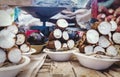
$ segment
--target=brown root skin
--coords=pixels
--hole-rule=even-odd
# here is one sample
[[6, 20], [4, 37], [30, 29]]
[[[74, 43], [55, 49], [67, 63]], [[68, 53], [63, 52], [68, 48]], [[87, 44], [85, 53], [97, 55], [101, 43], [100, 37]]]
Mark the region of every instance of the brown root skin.
[[84, 47], [87, 45], [84, 44], [80, 46], [80, 44], [78, 48], [80, 49], [78, 50], [82, 53], [86, 53], [84, 51]]
[[115, 11], [115, 10], [110, 8], [109, 10], [108, 8], [108, 15], [113, 15]]
[[93, 29], [97, 30], [100, 23], [101, 22], [95, 22], [91, 27], [91, 29]]
[[116, 30], [116, 32], [120, 32], [120, 26], [118, 26]]
[[104, 13], [100, 13], [101, 14], [98, 14], [97, 19], [99, 22], [100, 20], [100, 22], [105, 20], [106, 16]]
[[45, 46], [50, 49], [55, 49], [54, 42], [55, 41], [48, 41], [47, 45]]
[[116, 18], [116, 21], [117, 25], [120, 25], [120, 16]]

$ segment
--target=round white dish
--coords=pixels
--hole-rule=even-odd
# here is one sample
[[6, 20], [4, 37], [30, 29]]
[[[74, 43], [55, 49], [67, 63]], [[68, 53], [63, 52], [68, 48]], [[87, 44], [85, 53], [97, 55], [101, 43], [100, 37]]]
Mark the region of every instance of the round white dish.
[[93, 56], [88, 56], [84, 54], [80, 53], [73, 53], [77, 58], [80, 64], [86, 67], [97, 70], [103, 70], [108, 68], [114, 63], [117, 61], [120, 61], [118, 58], [113, 58], [115, 59], [111, 58], [107, 58], [109, 57], [105, 58], [106, 57], [102, 58], [98, 58]]
[[23, 60], [22, 63], [18, 64], [19, 65], [14, 65], [6, 67], [1, 67], [0, 70], [0, 77], [16, 77], [16, 76], [26, 65], [30, 63], [30, 58], [26, 56], [23, 56]]
[[22, 53], [22, 55], [30, 57], [33, 53], [36, 53], [36, 49], [32, 48], [31, 49], [30, 51], [26, 53]]
[[53, 60], [56, 61], [68, 61], [72, 55], [72, 51], [73, 52], [77, 50], [73, 48], [73, 49], [65, 51], [60, 51], [48, 49], [47, 48], [42, 51], [48, 54], [47, 55]]

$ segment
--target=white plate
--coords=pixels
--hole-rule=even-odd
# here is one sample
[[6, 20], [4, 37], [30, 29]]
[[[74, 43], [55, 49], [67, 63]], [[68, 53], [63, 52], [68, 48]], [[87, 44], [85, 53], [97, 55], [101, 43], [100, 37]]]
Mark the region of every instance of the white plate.
[[73, 52], [77, 50], [74, 48], [70, 50], [64, 51], [60, 51], [48, 49], [47, 48], [42, 51], [48, 54], [47, 55], [53, 60], [56, 61], [68, 61], [72, 55], [72, 51]]
[[30, 57], [33, 53], [36, 53], [36, 49], [32, 48], [31, 49], [30, 51], [26, 53], [22, 53], [22, 55]]
[[1, 67], [0, 70], [0, 77], [16, 77], [16, 76], [22, 69], [23, 68], [28, 64], [30, 63], [30, 61], [29, 57], [25, 56], [23, 56], [23, 62], [21, 64], [9, 66], [7, 67]]
[[92, 56], [88, 56], [84, 54], [80, 53], [73, 53], [77, 58], [80, 64], [86, 67], [98, 70], [103, 70], [108, 68], [114, 63], [117, 61], [120, 61], [119, 59], [114, 59], [110, 58], [112, 59], [108, 58], [103, 59], [105, 58], [99, 58]]

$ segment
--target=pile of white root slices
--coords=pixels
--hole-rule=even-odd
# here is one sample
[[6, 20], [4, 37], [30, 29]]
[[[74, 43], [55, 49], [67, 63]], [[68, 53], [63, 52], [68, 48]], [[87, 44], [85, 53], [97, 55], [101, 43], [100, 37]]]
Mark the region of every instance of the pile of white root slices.
[[18, 33], [18, 28], [16, 24], [13, 24], [12, 20], [11, 22], [11, 17], [6, 11], [0, 10], [0, 66], [4, 66], [4, 64], [9, 63], [16, 64], [20, 63], [20, 62], [22, 59], [22, 52], [27, 52], [30, 50], [30, 46], [27, 42], [26, 44], [26, 38], [24, 33]]
[[68, 26], [68, 22], [64, 19], [58, 19], [56, 23], [56, 29], [55, 27], [54, 31], [51, 32], [49, 36], [49, 40], [46, 46], [46, 47], [50, 49], [61, 50], [69, 50], [73, 48], [74, 48], [75, 44], [74, 40], [70, 39], [68, 32], [67, 33], [66, 29]]
[[106, 21], [103, 21], [94, 23], [91, 29], [85, 32], [86, 33], [82, 36], [82, 40], [81, 38], [78, 46], [81, 53], [85, 53], [86, 55], [90, 55], [97, 54], [106, 56], [113, 57], [118, 56], [118, 52], [115, 46], [116, 45], [120, 45], [120, 33], [116, 31], [117, 27], [117, 23], [115, 21], [111, 20], [110, 22]]

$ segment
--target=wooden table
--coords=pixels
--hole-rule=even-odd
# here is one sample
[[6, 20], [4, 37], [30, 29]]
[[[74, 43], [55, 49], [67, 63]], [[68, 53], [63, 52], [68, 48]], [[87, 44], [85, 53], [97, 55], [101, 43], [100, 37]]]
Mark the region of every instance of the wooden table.
[[115, 65], [114, 65], [108, 69], [103, 71], [98, 71], [86, 68], [87, 67], [84, 67], [77, 62], [79, 61], [75, 61], [61, 62], [56, 62], [49, 59], [46, 59], [45, 63], [43, 65], [37, 74], [36, 77], [120, 77], [120, 67], [119, 67]]

